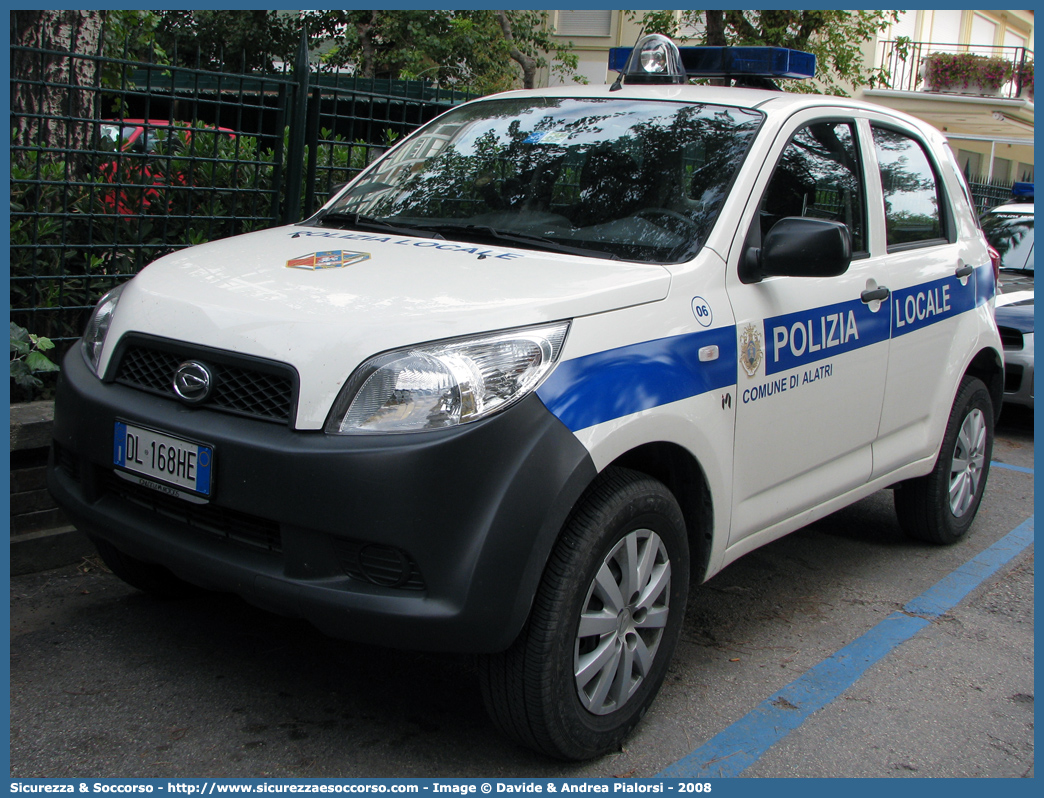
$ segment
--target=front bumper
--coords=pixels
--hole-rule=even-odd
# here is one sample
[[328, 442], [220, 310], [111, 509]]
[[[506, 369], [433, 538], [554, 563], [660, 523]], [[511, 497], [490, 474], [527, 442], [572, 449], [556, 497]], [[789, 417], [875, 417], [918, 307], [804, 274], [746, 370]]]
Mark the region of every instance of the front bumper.
[[[282, 614], [305, 618], [331, 635], [403, 648], [488, 653], [506, 648], [522, 628], [552, 545], [573, 504], [596, 473], [585, 447], [532, 395], [490, 419], [449, 430], [399, 435], [335, 436], [184, 406], [174, 401], [95, 378], [75, 346], [65, 358], [55, 404], [54, 443], [48, 473], [49, 490], [77, 527], [142, 560], [162, 564], [183, 579], [209, 589], [236, 593], [251, 603]], [[201, 508], [116, 477], [112, 463], [115, 419], [214, 445], [213, 499]]]

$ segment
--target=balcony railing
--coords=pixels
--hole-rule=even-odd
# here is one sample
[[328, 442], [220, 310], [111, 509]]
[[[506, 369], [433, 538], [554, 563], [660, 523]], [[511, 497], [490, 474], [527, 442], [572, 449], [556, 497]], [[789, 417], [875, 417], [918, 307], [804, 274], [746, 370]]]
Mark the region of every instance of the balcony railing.
[[[890, 78], [882, 87], [902, 91], [928, 91], [940, 93], [970, 95], [978, 94], [1012, 99], [1028, 95], [1032, 98], [1033, 88], [1033, 51], [1023, 47], [1011, 47], [909, 41], [901, 39], [881, 42], [881, 55], [879, 63], [887, 68]], [[1012, 77], [996, 90], [980, 89], [972, 82], [967, 88], [962, 80], [950, 85], [933, 86], [925, 83], [926, 59], [934, 53], [949, 54], [967, 53], [1006, 61], [1012, 65]]]

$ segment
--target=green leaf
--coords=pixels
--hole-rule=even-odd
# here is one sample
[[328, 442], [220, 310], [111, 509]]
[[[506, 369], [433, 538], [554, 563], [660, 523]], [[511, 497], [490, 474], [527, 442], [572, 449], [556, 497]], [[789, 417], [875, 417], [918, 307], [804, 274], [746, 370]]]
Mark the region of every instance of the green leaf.
[[27, 368], [32, 372], [55, 372], [60, 370], [58, 366], [51, 361], [44, 355], [39, 352], [33, 351], [28, 354], [25, 361]]
[[34, 376], [22, 361], [12, 361], [11, 366], [11, 377], [16, 384], [24, 388], [37, 388], [42, 387], [43, 383], [40, 379]]

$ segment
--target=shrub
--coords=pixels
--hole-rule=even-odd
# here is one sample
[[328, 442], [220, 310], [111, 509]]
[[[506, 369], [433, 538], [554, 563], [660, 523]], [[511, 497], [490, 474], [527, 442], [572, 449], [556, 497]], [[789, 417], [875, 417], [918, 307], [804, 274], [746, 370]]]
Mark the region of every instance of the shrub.
[[[63, 346], [80, 335], [90, 311], [103, 293], [137, 273], [153, 260], [187, 246], [271, 226], [280, 216], [280, 198], [276, 193], [277, 165], [272, 150], [261, 150], [255, 137], [220, 133], [199, 123], [161, 132], [158, 150], [147, 155], [106, 149], [89, 152], [79, 175], [58, 154], [12, 148], [11, 195], [11, 318], [28, 331]], [[315, 207], [324, 202], [332, 187], [351, 179], [382, 150], [383, 145], [352, 142], [325, 130], [316, 154]], [[307, 211], [307, 187], [302, 184], [302, 208]], [[284, 162], [277, 167], [285, 176], [286, 131], [284, 139]], [[385, 144], [391, 145], [396, 134], [386, 131]]]
[[36, 375], [40, 373], [57, 372], [60, 368], [43, 353], [54, 349], [54, 344], [49, 339], [32, 334], [12, 321], [10, 327], [10, 349], [11, 353], [10, 374], [12, 382], [12, 397], [20, 395], [27, 400], [44, 387], [44, 382]]
[[186, 246], [271, 225], [273, 216], [273, 153], [258, 151], [256, 139], [245, 136], [233, 138], [196, 130], [191, 136], [186, 129], [170, 133], [161, 152], [144, 157], [109, 151], [91, 152], [87, 160], [86, 175], [73, 180], [71, 167], [61, 158], [32, 150], [12, 150], [11, 211], [11, 317], [35, 334], [65, 342], [78, 336], [91, 308], [107, 290], [137, 273], [152, 260]]

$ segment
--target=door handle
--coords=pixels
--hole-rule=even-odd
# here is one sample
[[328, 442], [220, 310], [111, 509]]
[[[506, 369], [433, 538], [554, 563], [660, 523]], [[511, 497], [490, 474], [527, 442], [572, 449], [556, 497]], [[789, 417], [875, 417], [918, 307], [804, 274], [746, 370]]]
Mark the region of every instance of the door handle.
[[869, 290], [865, 290], [861, 292], [861, 299], [864, 303], [868, 304], [873, 301], [882, 301], [886, 299], [890, 296], [890, 290], [886, 287], [881, 286], [875, 289]]
[[955, 274], [956, 277], [961, 278], [967, 277], [971, 275], [974, 271], [974, 267], [970, 265], [965, 265], [956, 269]]

